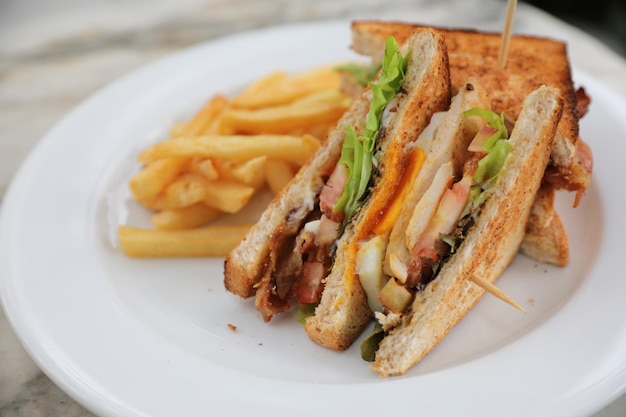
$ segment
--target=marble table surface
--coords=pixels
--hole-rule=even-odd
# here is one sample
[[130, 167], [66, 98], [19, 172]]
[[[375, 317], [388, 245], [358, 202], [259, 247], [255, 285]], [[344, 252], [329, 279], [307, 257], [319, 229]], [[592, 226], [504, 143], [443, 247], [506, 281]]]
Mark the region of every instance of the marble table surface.
[[[125, 73], [188, 46], [238, 32], [274, 25], [329, 19], [373, 18], [398, 19], [434, 24], [500, 30], [506, 4], [496, 0], [399, 0], [393, 1], [269, 0], [262, 2], [251, 0], [177, 0], [95, 0], [89, 1], [67, 0], [4, 0], [0, 4], [0, 200], [21, 162], [47, 131], [71, 109], [89, 95]], [[92, 416], [90, 412], [72, 400], [44, 375], [24, 350], [5, 315], [0, 309], [0, 416]], [[574, 65], [599, 79], [621, 94], [626, 95], [626, 61], [589, 34], [524, 4], [519, 4], [514, 27], [515, 32], [550, 36], [567, 41], [571, 60]], [[595, 417], [616, 417], [626, 415], [626, 395], [596, 413]]]

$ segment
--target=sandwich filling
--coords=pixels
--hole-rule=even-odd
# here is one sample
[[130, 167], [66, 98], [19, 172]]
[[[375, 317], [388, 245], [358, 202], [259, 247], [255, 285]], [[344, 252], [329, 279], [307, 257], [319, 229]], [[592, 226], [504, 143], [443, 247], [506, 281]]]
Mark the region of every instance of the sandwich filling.
[[468, 148], [471, 156], [465, 163], [462, 178], [444, 192], [436, 212], [425, 230], [413, 244], [411, 250], [411, 261], [407, 267], [404, 286], [420, 291], [435, 277], [443, 262], [463, 240], [488, 195], [492, 185], [504, 163], [504, 161], [510, 150], [507, 131], [503, 119], [492, 112], [479, 109], [472, 109], [465, 112], [465, 116], [478, 115], [489, 121], [478, 133]]
[[444, 164], [439, 169], [427, 193], [435, 193], [440, 196], [438, 203], [424, 229], [417, 235], [407, 231], [407, 244], [411, 254], [410, 262], [406, 265], [396, 261], [390, 256], [393, 275], [377, 296], [387, 312], [402, 313], [410, 306], [415, 293], [423, 290], [428, 283], [435, 279], [442, 265], [463, 241], [485, 202], [511, 148], [503, 116], [488, 110], [474, 108], [464, 112], [464, 117], [479, 116], [485, 119], [487, 123], [478, 132], [468, 147], [469, 157], [465, 162], [461, 179], [455, 182], [452, 173], [451, 163]]
[[[427, 202], [436, 201], [427, 213], [418, 204], [413, 215], [430, 215], [424, 227], [419, 230], [407, 230], [406, 241], [411, 256], [408, 264], [390, 254], [390, 267], [392, 274], [381, 288], [362, 281], [370, 306], [385, 327], [393, 327], [393, 322], [412, 308], [416, 293], [423, 291], [429, 283], [435, 279], [442, 266], [455, 252], [462, 243], [479, 215], [484, 204], [491, 194], [495, 182], [511, 149], [503, 116], [488, 110], [474, 108], [464, 112], [463, 117], [480, 116], [487, 122], [478, 132], [468, 147], [469, 156], [463, 167], [461, 178], [455, 181], [451, 162], [443, 164], [438, 170], [423, 198]], [[367, 360], [372, 360], [377, 345], [384, 335], [383, 326], [378, 324], [373, 334], [365, 340], [362, 346], [362, 357]], [[370, 255], [377, 252], [375, 247], [368, 253], [364, 251], [364, 258], [375, 259]], [[380, 241], [371, 244], [385, 246]]]
[[372, 98], [370, 108], [366, 116], [364, 132], [359, 135], [353, 126], [347, 126], [340, 159], [320, 194], [319, 203], [320, 217], [306, 223], [303, 230], [298, 237], [304, 244], [300, 245], [296, 244], [296, 248], [300, 247], [303, 261], [302, 273], [294, 286], [294, 295], [300, 304], [318, 303], [323, 289], [323, 280], [331, 266], [336, 241], [341, 235], [345, 227], [361, 206], [369, 193], [378, 162], [377, 148], [386, 123], [386, 115], [391, 110], [388, 105], [401, 89], [404, 79], [408, 61], [408, 53], [403, 56], [395, 39], [391, 36], [387, 41], [382, 67], [378, 81], [370, 83]]

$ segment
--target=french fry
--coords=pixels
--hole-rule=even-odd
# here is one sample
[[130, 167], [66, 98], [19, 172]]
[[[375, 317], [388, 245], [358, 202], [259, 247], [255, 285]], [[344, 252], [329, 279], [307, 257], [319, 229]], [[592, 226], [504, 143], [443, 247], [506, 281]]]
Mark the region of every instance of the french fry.
[[309, 135], [318, 138], [326, 138], [330, 130], [336, 126], [336, 122], [332, 121], [334, 122], [324, 124], [320, 124], [313, 126], [301, 126], [290, 131], [285, 134], [295, 136], [300, 136]]
[[329, 89], [335, 89], [339, 90], [340, 84], [340, 73], [332, 66], [326, 66], [312, 69], [298, 73], [290, 77], [293, 84], [297, 86], [300, 84], [307, 84], [304, 86], [298, 86], [303, 91], [307, 91], [307, 94], [301, 94], [300, 96], [308, 94], [311, 92]]
[[202, 176], [208, 180], [215, 180], [219, 178], [219, 173], [217, 169], [213, 160], [208, 158], [193, 158], [191, 162], [191, 170], [196, 173]]
[[150, 163], [160, 159], [174, 157], [187, 157], [198, 156], [210, 158], [231, 159], [249, 159], [265, 155], [269, 157], [293, 162], [299, 165], [303, 164], [319, 147], [319, 140], [312, 136], [264, 135], [242, 136], [234, 135], [232, 136], [205, 136], [193, 137], [182, 140], [168, 140], [157, 144], [143, 151], [138, 158], [140, 163]]
[[167, 204], [165, 198], [163, 194], [161, 194], [148, 198], [136, 199], [137, 202], [150, 211], [157, 212], [166, 208]]
[[269, 159], [265, 165], [265, 177], [270, 189], [274, 194], [278, 194], [287, 184], [292, 179], [295, 174], [293, 170], [289, 164], [283, 161], [274, 159]]
[[205, 190], [206, 196], [203, 201], [206, 205], [227, 213], [235, 213], [241, 210], [248, 202], [256, 190], [252, 187], [233, 182], [221, 180], [218, 180], [208, 183]]
[[213, 257], [224, 256], [241, 241], [249, 229], [250, 225], [217, 227], [219, 226], [176, 231], [166, 230], [143, 229], [121, 225], [118, 229], [118, 238], [122, 249], [126, 256], [144, 258], [191, 257]]
[[233, 169], [241, 162], [231, 159], [224, 159], [216, 158], [212, 161], [214, 161], [214, 166], [217, 172], [218, 178], [221, 179], [234, 182], [238, 182], [238, 178], [237, 180], [232, 173]]
[[334, 123], [345, 113], [347, 106], [342, 102], [312, 102], [295, 105], [291, 104], [254, 110], [240, 109], [227, 109], [221, 116], [221, 126], [240, 134], [285, 134], [296, 129], [306, 127], [312, 127], [322, 124]]
[[175, 137], [180, 136], [180, 132], [184, 129], [185, 123], [183, 122], [174, 122], [169, 131], [170, 138], [174, 138]]
[[264, 90], [268, 90], [278, 83], [287, 78], [288, 75], [283, 71], [275, 71], [261, 78], [249, 86], [231, 101], [234, 107], [246, 107], [246, 103], [253, 101], [255, 96], [260, 92]]
[[229, 102], [228, 99], [221, 95], [216, 95], [205, 104], [194, 116], [190, 121], [184, 124], [180, 131], [176, 132], [178, 137], [196, 136], [204, 133], [208, 129], [219, 114], [225, 109]]
[[265, 165], [267, 161], [266, 155], [250, 159], [239, 164], [233, 168], [232, 173], [233, 177], [237, 179], [242, 183], [258, 190], [265, 183], [264, 172]]
[[186, 158], [169, 158], [156, 161], [145, 166], [136, 174], [130, 179], [129, 184], [130, 189], [135, 199], [140, 200], [147, 200], [153, 198], [158, 194], [170, 183], [175, 179], [186, 166], [187, 162]]
[[252, 159], [241, 161], [227, 161], [217, 160], [215, 165], [219, 176], [225, 180], [237, 182], [258, 189], [265, 183], [265, 164], [267, 160], [267, 156], [261, 156]]
[[252, 94], [242, 95], [233, 100], [233, 106], [238, 108], [255, 109], [283, 105], [317, 91], [332, 89], [339, 90], [340, 84], [340, 74], [332, 68], [328, 67], [324, 67], [289, 76], [280, 80], [280, 82], [267, 83], [263, 88], [259, 88]]
[[169, 185], [166, 188], [164, 194], [164, 205], [161, 209], [167, 209], [187, 207], [202, 201], [207, 197], [205, 181], [200, 176], [189, 173], [181, 176]]
[[222, 129], [221, 124], [221, 113], [219, 116], [215, 118], [211, 124], [207, 127], [203, 133], [205, 135], [214, 135], [227, 134], [231, 134], [234, 132], [229, 132], [225, 129]]
[[303, 106], [308, 106], [320, 104], [329, 103], [339, 104], [343, 106], [347, 107], [352, 103], [352, 99], [341, 92], [335, 89], [328, 89], [317, 92], [311, 94], [298, 99], [292, 102], [291, 105], [296, 107]]
[[167, 209], [160, 211], [152, 216], [151, 222], [157, 229], [164, 230], [178, 230], [191, 229], [202, 226], [219, 217], [223, 212], [214, 208], [209, 207], [202, 203], [198, 203], [190, 206], [176, 209]]
[[208, 129], [206, 130], [205, 135], [232, 135], [236, 133], [230, 128], [222, 124], [222, 117], [224, 112], [222, 112], [214, 121]]

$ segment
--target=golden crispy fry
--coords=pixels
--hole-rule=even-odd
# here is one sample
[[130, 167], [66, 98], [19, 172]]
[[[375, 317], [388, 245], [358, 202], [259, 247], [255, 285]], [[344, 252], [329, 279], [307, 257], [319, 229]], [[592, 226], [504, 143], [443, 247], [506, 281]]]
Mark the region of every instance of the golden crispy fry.
[[212, 207], [209, 207], [202, 203], [198, 203], [190, 206], [177, 209], [168, 209], [160, 211], [152, 216], [151, 222], [157, 229], [166, 230], [182, 230], [195, 228], [207, 224], [224, 213]]
[[304, 163], [319, 147], [319, 140], [311, 136], [260, 135], [252, 136], [203, 136], [188, 138], [184, 140], [168, 140], [157, 144], [141, 153], [138, 158], [141, 163], [149, 163], [160, 159], [174, 157], [188, 157], [199, 156], [211, 158], [230, 159], [249, 159], [265, 155], [269, 157], [293, 162], [300, 165]]
[[232, 132], [228, 132], [226, 129], [221, 127], [221, 117], [222, 113], [220, 113], [205, 130], [202, 135], [215, 135], [228, 134], [232, 134]]
[[296, 174], [289, 164], [283, 161], [274, 159], [271, 159], [266, 162], [265, 169], [265, 177], [270, 189], [274, 194], [278, 194], [287, 184], [293, 177]]
[[231, 102], [234, 107], [246, 107], [246, 103], [248, 103], [255, 100], [255, 96], [260, 92], [269, 90], [274, 85], [286, 79], [289, 76], [283, 71], [276, 71], [265, 76], [254, 82], [238, 95]]
[[221, 112], [225, 109], [228, 104], [228, 99], [221, 95], [216, 95], [205, 104], [194, 116], [194, 117], [181, 128], [176, 137], [181, 137], [196, 136], [202, 134], [206, 131]]
[[330, 130], [336, 126], [336, 122], [324, 124], [320, 124], [313, 126], [302, 126], [292, 130], [285, 134], [296, 136], [300, 136], [309, 135], [318, 138], [322, 138], [323, 142], [325, 140]]
[[237, 166], [233, 167], [232, 173], [233, 177], [242, 183], [257, 189], [261, 188], [265, 182], [264, 173], [267, 156], [256, 157], [240, 163]]
[[167, 205], [165, 202], [165, 198], [163, 194], [160, 194], [152, 197], [139, 199], [137, 197], [136, 200], [137, 202], [147, 209], [154, 212], [158, 212], [159, 210], [163, 210]]
[[205, 189], [206, 197], [203, 201], [206, 205], [227, 213], [235, 213], [241, 210], [248, 202], [256, 190], [252, 187], [234, 182], [219, 180], [211, 182], [208, 182]]
[[249, 229], [249, 225], [231, 226], [199, 228], [195, 229], [174, 231], [168, 230], [153, 230], [124, 226], [118, 227], [118, 237], [121, 247], [125, 254], [131, 257], [156, 258], [175, 257], [199, 257], [224, 256], [241, 241]]
[[202, 201], [207, 197], [205, 182], [203, 178], [194, 174], [189, 173], [181, 176], [167, 186], [164, 192], [164, 206], [160, 209], [168, 209], [186, 207]]
[[191, 165], [191, 171], [202, 176], [206, 179], [211, 181], [219, 178], [219, 173], [217, 169], [213, 160], [208, 158], [197, 157], [199, 158], [192, 158]]
[[230, 181], [238, 182], [251, 187], [258, 189], [264, 184], [265, 180], [264, 174], [265, 168], [265, 164], [267, 160], [267, 156], [261, 156], [243, 161], [223, 160], [215, 160], [215, 166], [220, 178]]
[[169, 131], [169, 134], [171, 138], [177, 137], [180, 136], [180, 132], [184, 129], [186, 123], [182, 122], [175, 122], [171, 127]]
[[320, 104], [339, 104], [345, 107], [349, 107], [352, 101], [352, 99], [339, 91], [334, 89], [327, 89], [307, 95], [292, 102], [291, 105], [296, 107], [303, 106], [314, 106]]
[[220, 136], [228, 135], [232, 135], [236, 133], [229, 127], [222, 124], [222, 120], [224, 111], [223, 111], [217, 119], [214, 122], [207, 130], [204, 135], [222, 135]]
[[142, 168], [137, 174], [130, 179], [129, 183], [130, 189], [135, 199], [140, 200], [145, 200], [153, 198], [158, 194], [170, 183], [174, 180], [187, 165], [187, 160], [184, 158], [168, 158], [155, 161]]
[[217, 172], [218, 178], [221, 179], [233, 182], [239, 182], [232, 173], [233, 169], [241, 162], [238, 160], [217, 158], [212, 160], [214, 167]]
[[325, 67], [282, 78], [278, 78], [275, 82], [267, 82], [262, 88], [258, 88], [250, 94], [242, 94], [231, 102], [233, 107], [249, 109], [255, 109], [283, 105], [315, 92], [331, 89], [339, 90], [340, 86], [340, 74], [332, 68]]
[[255, 110], [239, 109], [231, 109], [225, 110], [220, 119], [221, 126], [228, 128], [236, 133], [247, 134], [285, 134], [296, 129], [311, 128], [321, 124], [333, 124], [345, 113], [347, 105], [340, 101], [332, 101], [328, 102], [319, 102], [301, 103], [297, 105], [291, 104]]

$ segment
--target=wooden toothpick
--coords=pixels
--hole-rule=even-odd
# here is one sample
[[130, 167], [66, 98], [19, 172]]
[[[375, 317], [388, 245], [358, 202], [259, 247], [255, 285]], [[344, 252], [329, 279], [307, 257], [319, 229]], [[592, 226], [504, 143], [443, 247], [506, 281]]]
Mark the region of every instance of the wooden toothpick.
[[522, 312], [526, 313], [525, 309], [508, 296], [501, 290], [493, 284], [486, 280], [482, 278], [475, 275], [470, 275], [470, 281], [476, 285], [482, 288], [487, 292], [499, 299], [509, 304]]
[[504, 28], [503, 29], [498, 60], [498, 64], [500, 69], [504, 69], [506, 66], [508, 51], [511, 35], [515, 11], [517, 3], [517, 0], [508, 0], [507, 8], [506, 12]]

